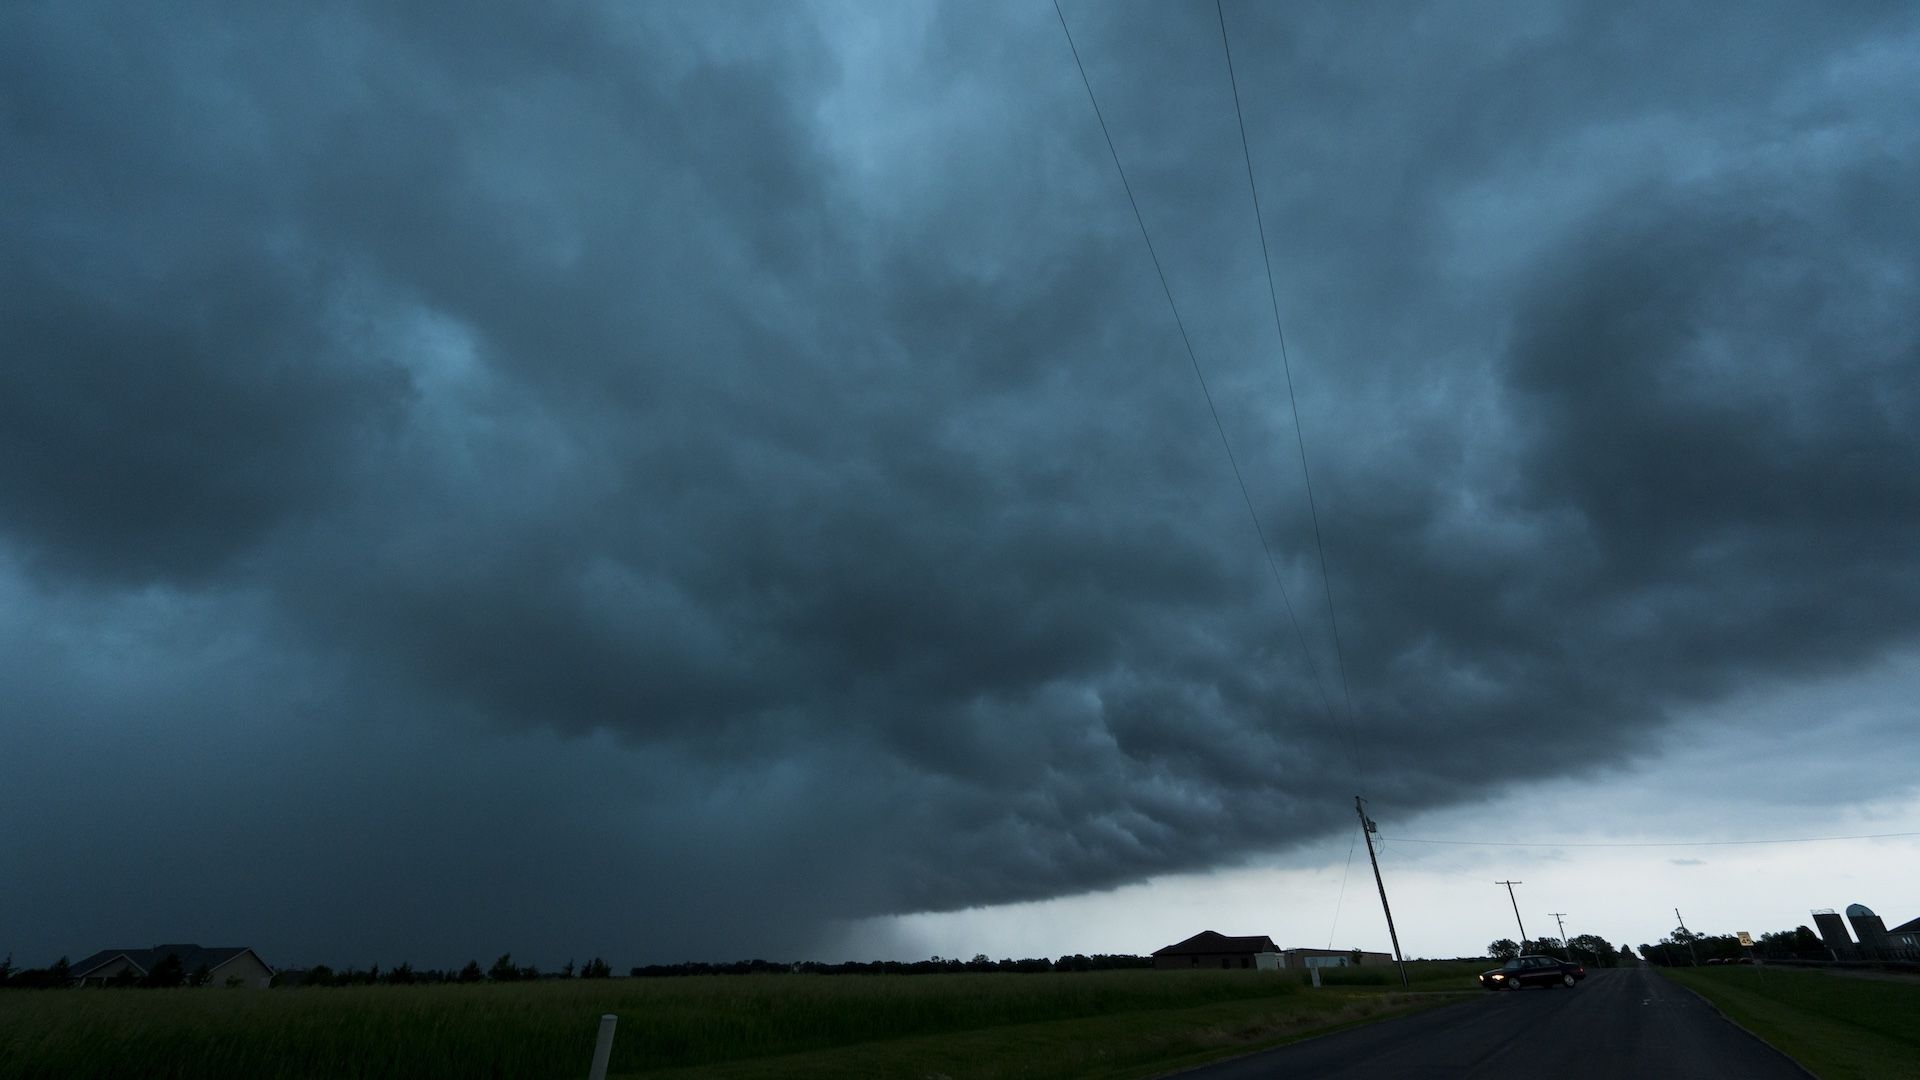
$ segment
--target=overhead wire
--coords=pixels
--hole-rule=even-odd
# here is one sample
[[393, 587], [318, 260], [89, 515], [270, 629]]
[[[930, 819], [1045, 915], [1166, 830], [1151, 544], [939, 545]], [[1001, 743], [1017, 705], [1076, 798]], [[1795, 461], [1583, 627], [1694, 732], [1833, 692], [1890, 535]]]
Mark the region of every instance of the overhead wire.
[[[1216, 12], [1230, 84], [1255, 221], [1260, 242], [1272, 314], [1281, 356], [1305, 492], [1308, 501], [1346, 719], [1346, 731], [1353, 762], [1356, 789], [1361, 784], [1363, 771], [1357, 723], [1339, 628], [1322, 525], [1320, 521], [1291, 366], [1278, 299], [1270, 244], [1265, 234], [1264, 221], [1230, 41], [1221, 0], [1215, 0]], [[1381, 900], [1398, 962], [1402, 954], [1382, 883]], [[1368, 837], [1369, 854], [1378, 878], [1378, 859], [1385, 853], [1384, 837], [1377, 852], [1374, 838]], [[1362, 809], [1360, 826], [1363, 832], [1374, 827]], [[1403, 964], [1400, 971], [1404, 982], [1407, 976]]]
[[1327, 948], [1332, 950], [1339, 917], [1344, 898], [1344, 891], [1351, 868], [1353, 856], [1362, 827], [1356, 823], [1355, 831], [1351, 839], [1345, 868], [1342, 876], [1340, 888], [1337, 896], [1334, 917], [1330, 929]]
[[1138, 202], [1129, 182], [1059, 1], [1052, 1], [1103, 136], [1128, 199], [1186, 351], [1263, 550], [1272, 577], [1279, 590], [1291, 624], [1299, 641], [1324, 712], [1331, 720], [1333, 713], [1317, 665], [1277, 565], [1277, 561], [1250, 494], [1247, 484], [1179, 311]]
[[1216, 0], [1216, 13], [1220, 28], [1254, 213], [1260, 241], [1270, 301], [1283, 367], [1303, 479], [1323, 582], [1340, 684], [1349, 726], [1356, 724], [1328, 568], [1322, 529], [1315, 498], [1283, 324], [1278, 302], [1270, 248], [1264, 229], [1264, 222], [1232, 55], [1229, 36], [1221, 0]]
[[1393, 837], [1396, 842], [1419, 844], [1488, 847], [1527, 848], [1683, 848], [1722, 846], [1745, 846], [1920, 837], [1920, 832], [1890, 832], [1833, 836], [1726, 840], [1635, 842], [1511, 842]]

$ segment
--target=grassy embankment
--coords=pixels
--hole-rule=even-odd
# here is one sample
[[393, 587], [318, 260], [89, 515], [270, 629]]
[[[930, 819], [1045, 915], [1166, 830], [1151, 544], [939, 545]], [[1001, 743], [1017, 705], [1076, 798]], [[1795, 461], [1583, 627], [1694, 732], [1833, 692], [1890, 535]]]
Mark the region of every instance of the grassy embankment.
[[1733, 966], [1666, 970], [1665, 975], [1704, 996], [1730, 1018], [1783, 1051], [1823, 1080], [1852, 1080], [1858, 1078], [1920, 1078], [1920, 982], [1857, 979], [1823, 972], [1773, 967]]
[[[612, 1067], [615, 1075], [792, 1076], [1140, 1076], [1446, 1000], [1397, 994], [1398, 983], [1305, 989], [1296, 973], [1129, 971], [1040, 975], [750, 976], [461, 986], [324, 988], [288, 990], [50, 991], [0, 993], [0, 1078], [108, 1076], [376, 1077], [576, 1076], [585, 1070], [601, 1013], [620, 1016]], [[1457, 972], [1423, 973], [1420, 982], [1460, 989]]]

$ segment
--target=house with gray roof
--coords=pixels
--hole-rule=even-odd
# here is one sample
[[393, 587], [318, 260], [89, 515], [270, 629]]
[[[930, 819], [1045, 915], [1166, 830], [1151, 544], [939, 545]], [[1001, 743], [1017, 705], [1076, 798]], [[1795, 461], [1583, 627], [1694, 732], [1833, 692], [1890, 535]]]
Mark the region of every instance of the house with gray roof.
[[107, 986], [116, 980], [145, 979], [170, 955], [178, 958], [182, 971], [189, 979], [204, 970], [207, 985], [266, 989], [270, 984], [274, 971], [250, 947], [203, 947], [196, 944], [165, 944], [150, 948], [101, 950], [70, 966], [70, 974], [76, 986]]
[[[1182, 941], [1152, 952], [1154, 966], [1159, 969], [1232, 968], [1250, 969], [1266, 966], [1274, 966], [1280, 954], [1277, 945], [1266, 935], [1231, 936], [1208, 930]], [[1261, 959], [1267, 957], [1264, 965]]]

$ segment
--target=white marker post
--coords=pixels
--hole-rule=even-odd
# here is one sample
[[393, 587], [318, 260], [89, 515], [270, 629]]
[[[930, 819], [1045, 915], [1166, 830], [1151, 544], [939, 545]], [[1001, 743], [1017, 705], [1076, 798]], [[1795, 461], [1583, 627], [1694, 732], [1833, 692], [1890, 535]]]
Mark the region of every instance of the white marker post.
[[604, 1014], [600, 1021], [596, 1046], [588, 1080], [605, 1080], [607, 1075], [617, 1020], [616, 1014]]

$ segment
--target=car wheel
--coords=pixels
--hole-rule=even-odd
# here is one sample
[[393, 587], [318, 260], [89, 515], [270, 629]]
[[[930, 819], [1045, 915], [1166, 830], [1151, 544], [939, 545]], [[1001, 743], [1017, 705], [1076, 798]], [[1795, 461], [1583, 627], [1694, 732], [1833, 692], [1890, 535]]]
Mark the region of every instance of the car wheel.
[[1509, 981], [1509, 988], [1514, 991], [1519, 991], [1524, 989], [1524, 981], [1518, 976], [1514, 976]]
[[1562, 985], [1566, 987], [1571, 988], [1575, 985], [1576, 981], [1575, 977], [1571, 974], [1563, 974], [1561, 980]]

